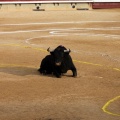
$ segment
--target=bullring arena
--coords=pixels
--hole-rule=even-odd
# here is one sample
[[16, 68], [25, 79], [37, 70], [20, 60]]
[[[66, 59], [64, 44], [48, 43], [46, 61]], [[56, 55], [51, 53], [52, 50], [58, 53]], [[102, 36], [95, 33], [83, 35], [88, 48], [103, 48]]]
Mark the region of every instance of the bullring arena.
[[[8, 12], [8, 10], [0, 11], [0, 81], [0, 120], [119, 120], [120, 118], [120, 9], [108, 9], [104, 10], [75, 11], [36, 11], [26, 10], [18, 11], [12, 10]], [[57, 78], [51, 75], [48, 76], [40, 75], [37, 70], [39, 67], [41, 61], [45, 56], [50, 54], [46, 51], [48, 47], [54, 48], [59, 45], [63, 45], [67, 48], [71, 48], [71, 55], [75, 65], [77, 69], [78, 75], [76, 78], [71, 77], [71, 71], [68, 71], [67, 74], [63, 75], [62, 78]]]

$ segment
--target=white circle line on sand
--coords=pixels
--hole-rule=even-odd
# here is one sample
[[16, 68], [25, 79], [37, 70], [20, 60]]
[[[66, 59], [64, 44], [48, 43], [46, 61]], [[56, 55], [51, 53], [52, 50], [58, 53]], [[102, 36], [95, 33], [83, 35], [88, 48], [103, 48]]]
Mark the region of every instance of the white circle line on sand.
[[4, 31], [6, 32], [0, 31], [0, 34], [9, 34], [20, 33], [24, 33], [27, 32], [25, 33], [30, 32], [40, 32], [53, 31], [80, 31], [87, 30], [85, 31], [90, 30], [104, 30], [102, 31], [110, 30], [108, 31], [115, 30], [120, 30], [120, 27], [107, 27], [105, 28], [101, 27], [95, 28], [97, 27], [91, 28], [92, 27], [86, 28], [76, 28], [72, 27], [74, 28], [68, 28], [62, 29], [58, 28], [54, 29], [41, 29], [35, 30], [37, 29], [33, 30], [22, 30], [10, 31], [6, 31], [8, 32]]
[[[45, 37], [43, 38], [53, 37], [68, 36], [86, 36], [99, 37], [114, 38], [114, 40], [117, 39], [117, 40], [120, 39], [120, 35], [103, 34], [93, 33], [89, 33], [90, 30], [96, 30], [94, 31], [101, 30], [103, 31], [108, 30], [119, 30], [120, 28], [120, 27], [104, 27], [106, 28], [99, 27], [101, 28], [97, 27], [99, 28], [68, 28], [62, 29], [58, 28], [54, 29], [48, 29], [32, 30], [23, 30], [4, 32], [0, 32], [0, 34], [10, 34], [23, 33], [38, 32], [48, 32], [49, 34], [50, 35], [35, 37], [26, 39], [25, 42], [26, 43], [30, 45], [38, 46], [39, 47], [38, 45], [30, 43], [30, 40], [32, 40], [36, 38], [41, 38]], [[79, 22], [47, 22], [41, 23], [43, 22], [39, 23], [28, 23], [24, 24], [26, 23], [22, 24], [2, 24], [5, 25], [30, 25], [45, 24], [61, 24], [70, 23], [68, 24], [75, 23], [85, 23], [89, 22], [87, 23], [102, 22], [120, 22], [118, 21], [81, 21]], [[87, 33], [73, 33], [73, 31], [76, 32], [83, 31], [87, 31]]]
[[64, 22], [45, 22], [31, 23], [23, 23], [13, 24], [15, 23], [11, 24], [13, 23], [9, 24], [1, 24], [0, 26], [15, 26], [13, 25], [18, 26], [20, 26], [25, 25], [23, 26], [31, 25], [35, 25], [44, 24], [42, 25], [46, 24], [44, 25], [49, 24], [77, 24], [90, 23], [114, 23], [118, 22], [119, 24], [120, 21], [75, 21], [77, 22], [73, 21], [68, 21], [70, 22], [66, 21]]

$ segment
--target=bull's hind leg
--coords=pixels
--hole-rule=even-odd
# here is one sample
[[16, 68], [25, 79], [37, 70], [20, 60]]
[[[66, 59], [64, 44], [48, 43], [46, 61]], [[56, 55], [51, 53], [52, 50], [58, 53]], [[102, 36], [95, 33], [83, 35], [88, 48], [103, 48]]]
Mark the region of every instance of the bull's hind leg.
[[41, 68], [37, 70], [42, 74], [47, 75], [48, 74], [52, 74], [52, 72], [51, 71], [46, 69], [46, 70]]
[[41, 68], [39, 68], [38, 71], [42, 74], [46, 74], [46, 70], [45, 70]]
[[40, 68], [37, 70], [42, 74], [47, 74], [47, 69], [46, 71], [47, 66], [46, 62], [47, 64], [47, 58], [46, 57], [41, 61]]

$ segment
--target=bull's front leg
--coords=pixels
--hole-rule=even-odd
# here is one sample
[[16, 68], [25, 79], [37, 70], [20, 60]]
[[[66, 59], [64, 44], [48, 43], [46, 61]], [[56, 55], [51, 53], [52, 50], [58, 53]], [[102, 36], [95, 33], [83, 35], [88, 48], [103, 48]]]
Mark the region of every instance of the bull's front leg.
[[54, 73], [57, 78], [61, 78], [61, 72], [59, 67], [57, 65], [54, 70]]
[[77, 71], [75, 67], [73, 67], [71, 68], [73, 75], [73, 77], [77, 77]]

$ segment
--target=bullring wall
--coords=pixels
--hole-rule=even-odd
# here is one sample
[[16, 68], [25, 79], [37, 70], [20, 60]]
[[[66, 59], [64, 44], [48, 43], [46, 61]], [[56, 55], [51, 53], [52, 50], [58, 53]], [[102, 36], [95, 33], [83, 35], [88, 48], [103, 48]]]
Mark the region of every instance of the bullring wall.
[[77, 4], [73, 3], [62, 3], [64, 4], [60, 3], [62, 4], [57, 3], [51, 4], [53, 3], [49, 4], [6, 4], [0, 5], [0, 10], [26, 10], [24, 9], [29, 10], [38, 11], [42, 11], [47, 10], [45, 11], [50, 10], [87, 10], [91, 9], [91, 4], [87, 3], [75, 3]]

